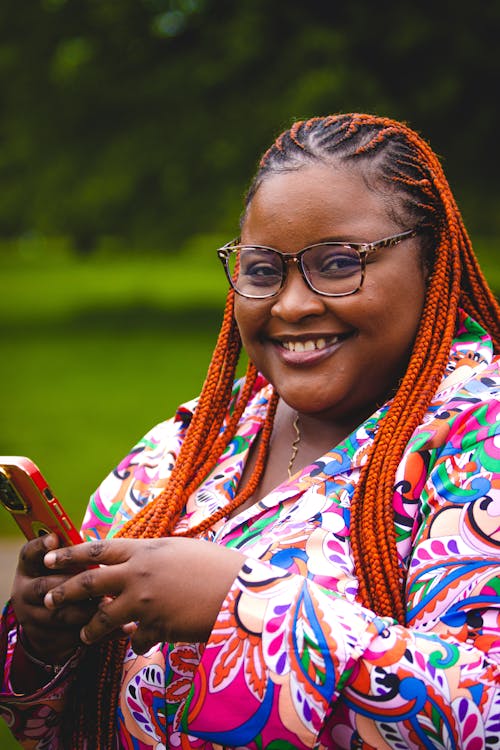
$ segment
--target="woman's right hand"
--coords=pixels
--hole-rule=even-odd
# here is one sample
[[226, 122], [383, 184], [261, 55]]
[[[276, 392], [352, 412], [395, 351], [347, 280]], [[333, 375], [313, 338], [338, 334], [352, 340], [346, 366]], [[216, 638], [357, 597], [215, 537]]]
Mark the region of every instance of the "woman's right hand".
[[49, 534], [28, 542], [21, 548], [12, 591], [11, 600], [17, 621], [23, 630], [23, 639], [31, 655], [48, 664], [63, 664], [81, 643], [79, 635], [81, 627], [88, 622], [97, 609], [98, 600], [90, 600], [50, 610], [44, 606], [44, 595], [51, 589], [60, 584], [80, 570], [49, 570], [43, 563], [44, 555], [50, 550], [61, 547], [56, 534]]

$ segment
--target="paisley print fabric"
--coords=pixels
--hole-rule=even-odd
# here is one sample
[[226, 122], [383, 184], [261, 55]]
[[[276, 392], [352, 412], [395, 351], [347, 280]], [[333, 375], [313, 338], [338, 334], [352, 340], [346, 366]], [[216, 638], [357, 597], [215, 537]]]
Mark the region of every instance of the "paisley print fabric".
[[[500, 725], [500, 437], [498, 396], [500, 369], [487, 334], [471, 319], [461, 314], [445, 377], [421, 425], [411, 437], [397, 473], [394, 491], [394, 521], [407, 609], [405, 627], [360, 606], [349, 538], [350, 503], [366, 453], [389, 404], [384, 405], [347, 438], [253, 506], [230, 519], [222, 519], [205, 538], [245, 553], [246, 561], [227, 596], [207, 644], [159, 644], [140, 657], [129, 650], [124, 663], [117, 731], [121, 747], [137, 750], [172, 748], [340, 748], [457, 748], [497, 750]], [[99, 487], [89, 504], [82, 529], [87, 539], [114, 535], [128, 519], [160, 493], [167, 481], [196, 403], [181, 406], [174, 418], [153, 428]], [[10, 686], [9, 667], [16, 636], [12, 609], [6, 606], [1, 631], [4, 672], [0, 710], [24, 748], [62, 748], [58, 730], [67, 688], [78, 665], [70, 662], [57, 678], [32, 696], [15, 696]], [[234, 497], [250, 448], [263, 423], [271, 389], [260, 377], [235, 437], [213, 471], [189, 500], [178, 529], [195, 525]]]

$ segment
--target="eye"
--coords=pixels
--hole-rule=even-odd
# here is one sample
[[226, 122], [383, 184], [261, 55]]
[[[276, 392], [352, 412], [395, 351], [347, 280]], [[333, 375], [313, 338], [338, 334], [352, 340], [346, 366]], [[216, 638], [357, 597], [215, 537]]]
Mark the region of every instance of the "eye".
[[359, 272], [360, 264], [359, 255], [351, 248], [347, 246], [337, 246], [322, 245], [312, 248], [309, 252], [306, 261], [307, 267], [312, 274], [319, 275], [323, 277], [333, 276], [338, 277], [347, 277]]
[[275, 255], [271, 250], [241, 247], [240, 256], [240, 271], [239, 275], [240, 279], [244, 278], [249, 282], [256, 284], [263, 285], [270, 283], [276, 283], [276, 280], [281, 278], [282, 270], [282, 265], [279, 256]]

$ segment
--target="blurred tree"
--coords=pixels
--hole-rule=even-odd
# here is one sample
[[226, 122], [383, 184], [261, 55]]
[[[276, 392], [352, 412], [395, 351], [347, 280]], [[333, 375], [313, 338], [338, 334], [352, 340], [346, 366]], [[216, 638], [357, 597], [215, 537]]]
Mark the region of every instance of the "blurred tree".
[[2, 92], [0, 123], [0, 235], [11, 236], [30, 231], [71, 236], [79, 252], [90, 252], [100, 235], [115, 235], [138, 247], [176, 249], [189, 235], [202, 231], [235, 232], [241, 197], [259, 155], [278, 132], [295, 118], [348, 110], [373, 111], [403, 119], [421, 131], [444, 158], [445, 167], [471, 226], [485, 233], [500, 233], [497, 149], [499, 59], [496, 47], [500, 24], [499, 2], [474, 6], [464, 1], [423, 0], [419, 3], [354, 0], [347, 2], [273, 0], [107, 0], [4, 0], [0, 8], [0, 84]]

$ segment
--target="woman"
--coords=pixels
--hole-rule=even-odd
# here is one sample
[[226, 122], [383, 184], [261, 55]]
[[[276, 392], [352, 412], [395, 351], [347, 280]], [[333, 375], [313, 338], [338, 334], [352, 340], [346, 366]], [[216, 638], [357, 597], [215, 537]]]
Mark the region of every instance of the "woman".
[[[459, 213], [436, 156], [414, 131], [389, 119], [355, 113], [296, 122], [265, 154], [247, 197], [239, 240], [219, 250], [231, 287], [221, 332], [200, 400], [180, 407], [174, 419], [156, 426], [104, 482], [92, 498], [84, 522], [85, 536], [91, 542], [63, 551], [52, 537], [27, 544], [21, 555], [11, 604], [3, 615], [4, 662], [2, 712], [25, 747], [161, 747], [342, 748], [496, 747], [500, 713], [500, 533], [498, 387], [499, 308], [478, 266]], [[250, 360], [245, 379], [232, 383], [242, 341]]]

